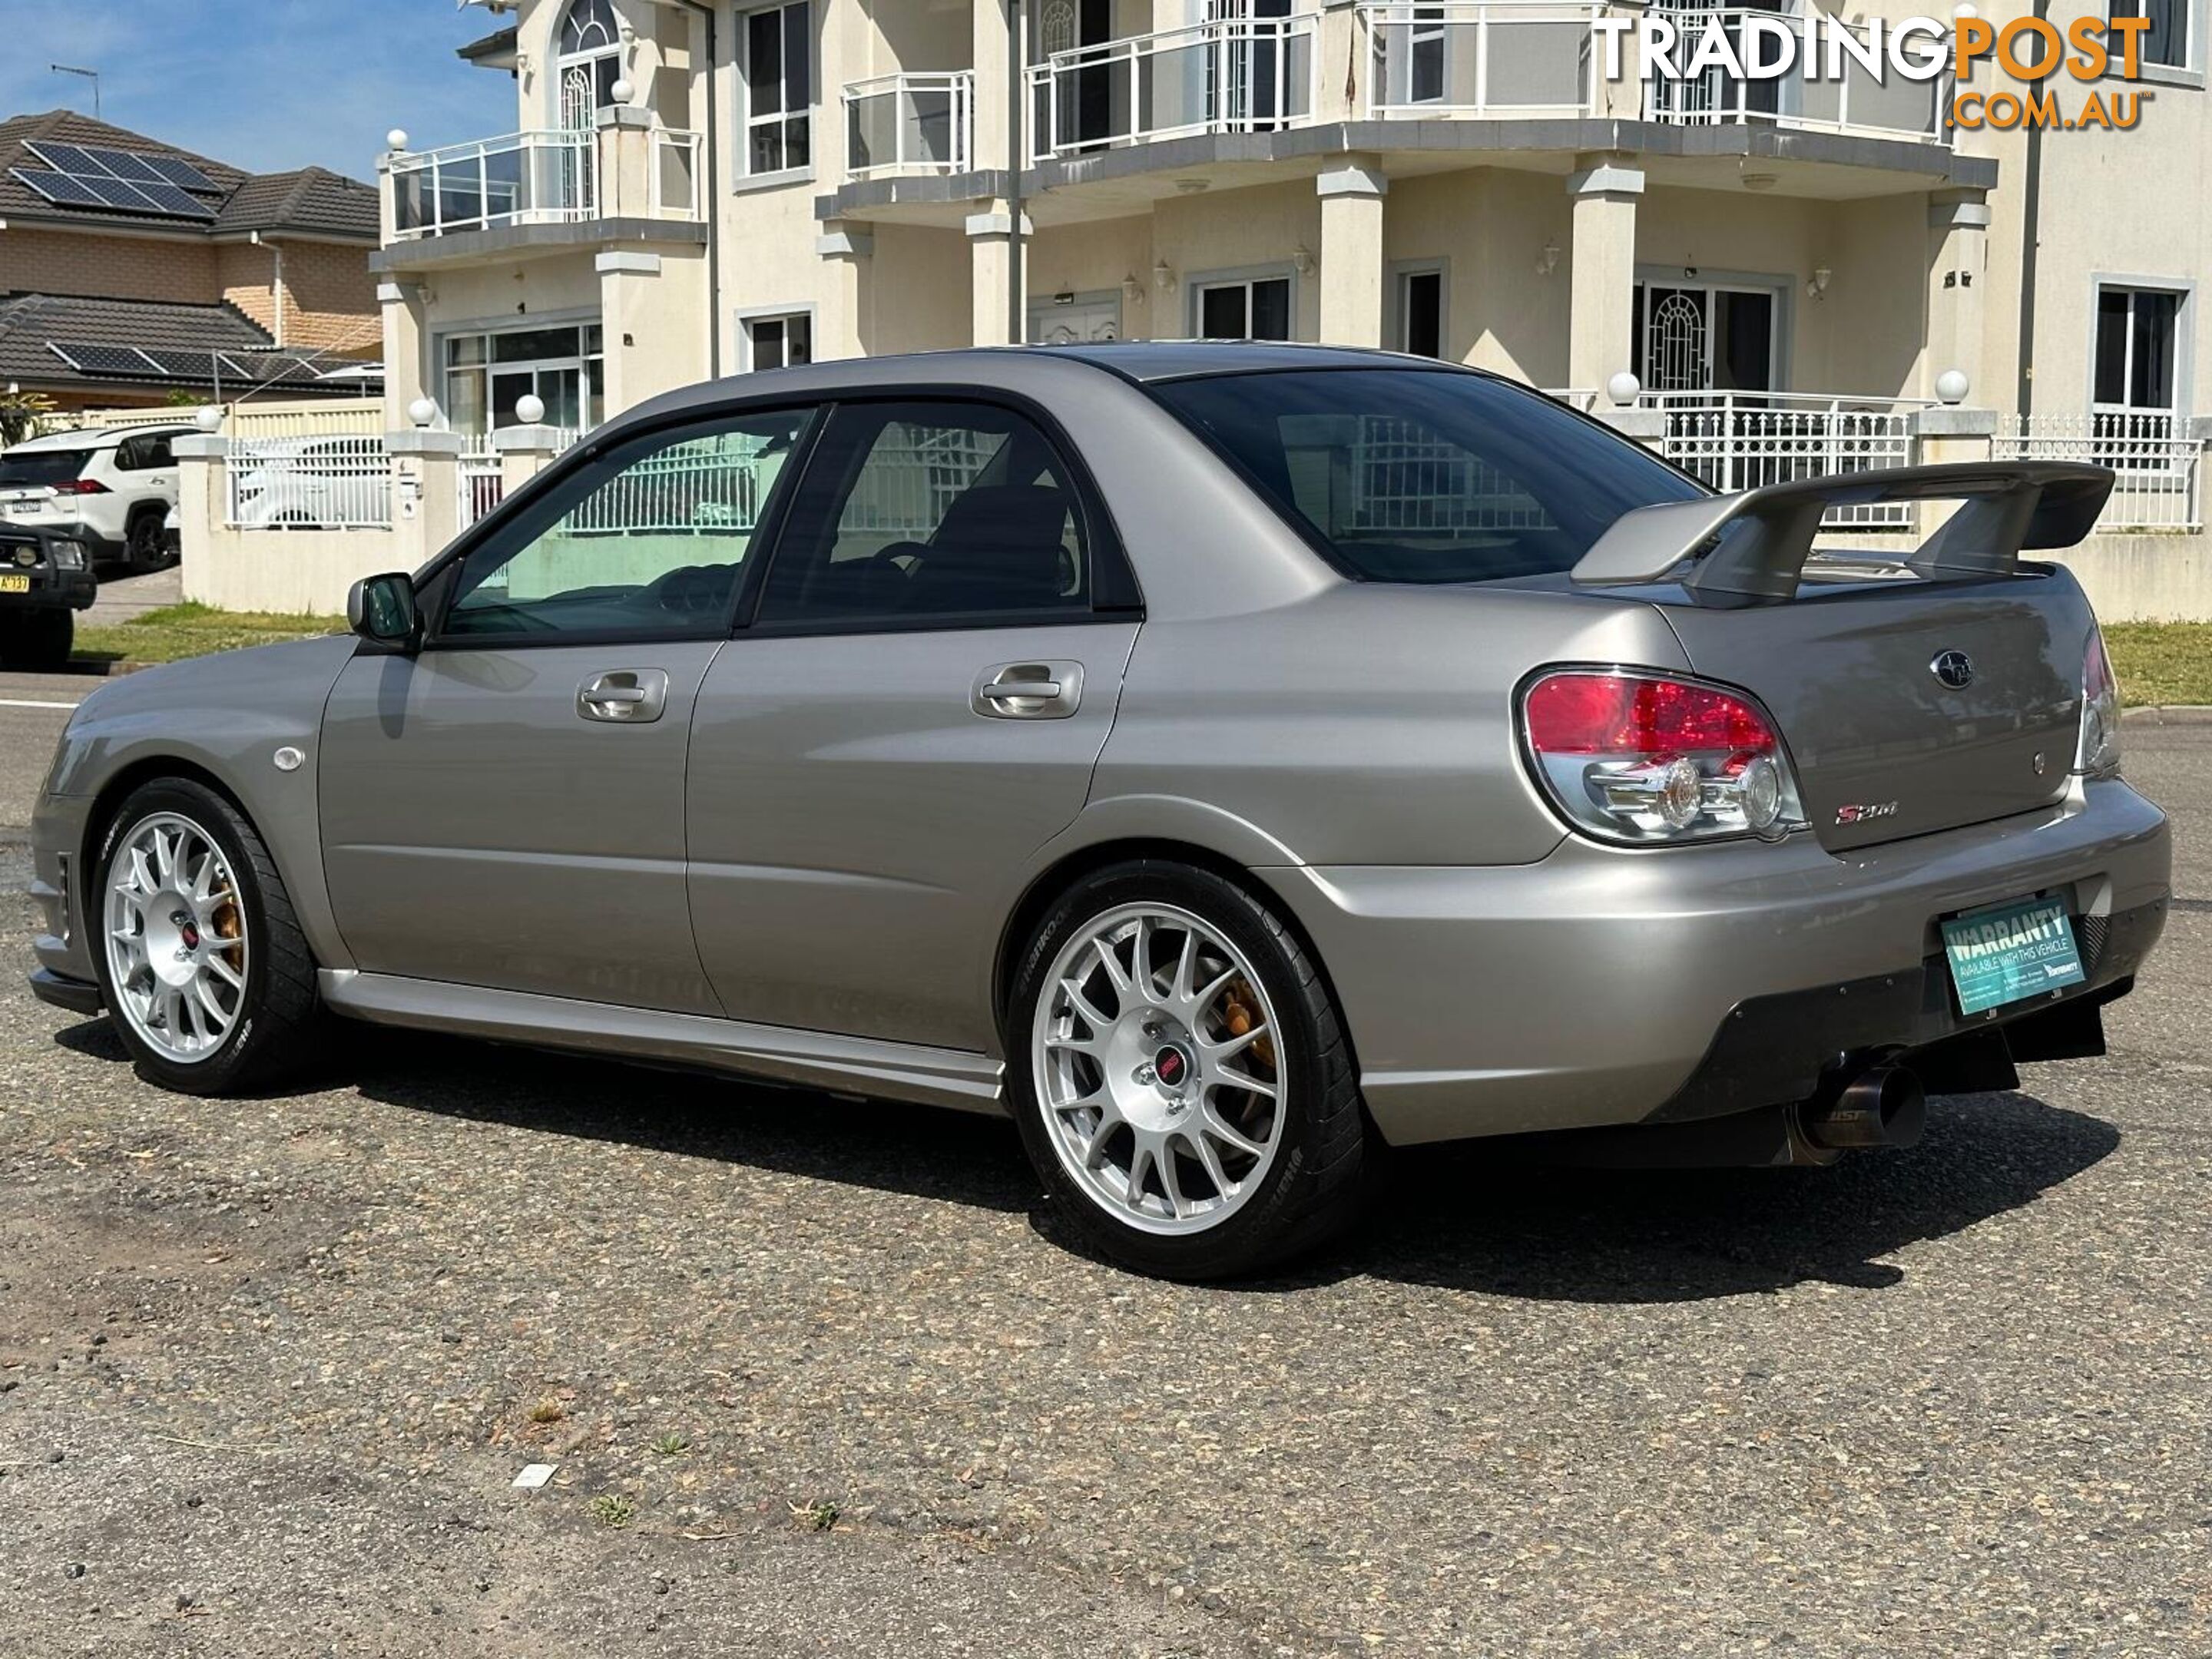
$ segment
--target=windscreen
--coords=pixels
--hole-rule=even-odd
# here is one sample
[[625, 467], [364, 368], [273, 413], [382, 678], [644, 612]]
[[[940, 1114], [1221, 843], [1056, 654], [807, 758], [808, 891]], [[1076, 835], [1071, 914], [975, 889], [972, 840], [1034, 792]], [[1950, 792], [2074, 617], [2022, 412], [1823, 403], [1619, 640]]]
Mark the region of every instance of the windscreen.
[[1701, 488], [1638, 447], [1526, 389], [1477, 374], [1392, 369], [1334, 369], [1231, 374], [1169, 382], [1151, 389], [1168, 408], [1227, 455], [1291, 520], [1309, 531], [1346, 572], [1369, 580], [1462, 583], [1569, 570], [1621, 514], [1636, 507], [1696, 497]]
[[90, 452], [83, 450], [44, 450], [0, 456], [0, 488], [49, 486], [76, 478]]

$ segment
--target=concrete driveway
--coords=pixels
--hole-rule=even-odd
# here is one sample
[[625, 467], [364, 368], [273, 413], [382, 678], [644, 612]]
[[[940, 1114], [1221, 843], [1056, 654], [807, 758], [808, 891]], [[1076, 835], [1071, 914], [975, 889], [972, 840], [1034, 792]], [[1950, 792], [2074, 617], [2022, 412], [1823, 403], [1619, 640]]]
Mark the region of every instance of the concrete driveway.
[[[2021, 1093], [1940, 1100], [1920, 1148], [1815, 1171], [1601, 1175], [1504, 1170], [1480, 1149], [1413, 1159], [1374, 1231], [1292, 1279], [1224, 1291], [1150, 1284], [1073, 1255], [1044, 1216], [1011, 1129], [994, 1122], [391, 1034], [356, 1035], [311, 1088], [265, 1099], [201, 1103], [148, 1090], [106, 1030], [32, 1001], [20, 942], [0, 982], [0, 1632], [21, 1652], [270, 1654], [2192, 1655], [2212, 1651], [2212, 1152], [2205, 1127], [2212, 1054], [2212, 726], [2130, 722], [2128, 770], [2179, 823], [2177, 911], [2143, 991], [2115, 1011], [2109, 1059], [2030, 1071]], [[0, 823], [21, 824], [61, 712], [82, 684], [0, 684]], [[0, 927], [26, 934], [21, 830], [0, 830]], [[532, 1462], [556, 1466], [541, 1491], [511, 1484]]]

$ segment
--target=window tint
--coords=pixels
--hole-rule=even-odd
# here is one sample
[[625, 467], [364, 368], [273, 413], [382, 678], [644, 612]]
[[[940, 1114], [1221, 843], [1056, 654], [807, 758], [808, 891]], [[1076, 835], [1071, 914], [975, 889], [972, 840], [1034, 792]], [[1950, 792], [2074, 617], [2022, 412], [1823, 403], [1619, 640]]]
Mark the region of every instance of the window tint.
[[578, 465], [560, 487], [465, 557], [441, 631], [443, 636], [529, 636], [561, 634], [693, 636], [720, 629], [728, 617], [740, 571], [781, 472], [809, 417], [805, 411], [778, 411], [638, 440]]
[[907, 623], [915, 619], [1031, 611], [1080, 612], [1089, 607], [1088, 562], [1081, 516], [1065, 465], [1034, 423], [1012, 411], [978, 404], [847, 404], [836, 411], [778, 549], [761, 608], [760, 621]]
[[0, 488], [46, 486], [76, 479], [90, 453], [83, 450], [47, 450], [17, 453], [0, 459]]
[[1347, 571], [1370, 580], [1453, 583], [1568, 570], [1621, 513], [1634, 507], [1696, 496], [1699, 487], [1641, 450], [1531, 392], [1482, 376], [1439, 372], [1340, 370], [1224, 376], [1168, 383], [1153, 388], [1159, 400], [1236, 461], [1278, 508], [1318, 538]]

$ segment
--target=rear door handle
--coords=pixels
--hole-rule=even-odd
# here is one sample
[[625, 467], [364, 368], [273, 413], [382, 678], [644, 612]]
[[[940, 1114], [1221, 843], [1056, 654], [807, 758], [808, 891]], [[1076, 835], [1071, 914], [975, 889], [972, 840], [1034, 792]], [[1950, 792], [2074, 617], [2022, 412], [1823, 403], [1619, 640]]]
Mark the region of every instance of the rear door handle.
[[625, 669], [604, 672], [584, 683], [577, 690], [576, 708], [580, 718], [600, 722], [640, 724], [657, 720], [665, 709], [668, 684], [667, 672], [656, 669]]
[[1076, 713], [1080, 702], [1084, 671], [1081, 663], [1068, 661], [1033, 661], [995, 665], [982, 671], [971, 688], [971, 709], [979, 714], [992, 719], [1052, 720], [1068, 718]]

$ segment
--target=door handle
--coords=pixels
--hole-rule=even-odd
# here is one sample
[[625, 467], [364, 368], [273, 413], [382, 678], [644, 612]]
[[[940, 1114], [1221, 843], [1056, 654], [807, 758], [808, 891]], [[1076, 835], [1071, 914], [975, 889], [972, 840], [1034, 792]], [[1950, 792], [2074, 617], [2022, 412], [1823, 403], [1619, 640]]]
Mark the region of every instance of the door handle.
[[983, 671], [971, 689], [971, 710], [991, 719], [1054, 720], [1068, 718], [1077, 712], [1080, 701], [1084, 671], [1081, 664], [1071, 661], [1032, 661], [996, 665]]
[[658, 720], [665, 709], [669, 676], [659, 669], [610, 670], [593, 677], [580, 686], [576, 699], [577, 714], [583, 719], [608, 723], [647, 723]]

